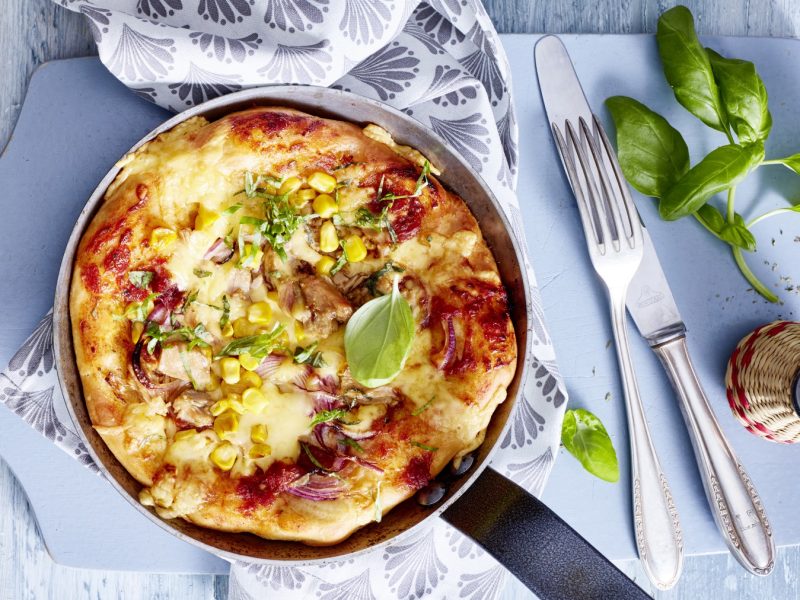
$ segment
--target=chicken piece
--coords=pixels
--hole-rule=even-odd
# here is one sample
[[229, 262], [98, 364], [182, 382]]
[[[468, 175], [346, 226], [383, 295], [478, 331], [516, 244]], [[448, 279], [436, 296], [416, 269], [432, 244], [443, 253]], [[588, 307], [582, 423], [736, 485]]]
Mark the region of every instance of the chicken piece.
[[186, 343], [169, 344], [162, 349], [157, 370], [161, 373], [173, 378], [191, 382], [195, 389], [203, 389], [211, 383], [210, 359], [197, 348], [188, 351]]
[[172, 402], [173, 413], [178, 419], [186, 424], [196, 427], [210, 427], [213, 423], [213, 417], [210, 412], [210, 407], [213, 402], [212, 398], [205, 392], [193, 390], [186, 390]]
[[227, 290], [230, 294], [239, 291], [246, 295], [250, 291], [252, 277], [250, 271], [245, 269], [232, 269], [228, 283]]
[[299, 286], [310, 314], [308, 319], [304, 320], [303, 324], [307, 332], [318, 337], [326, 337], [338, 329], [339, 324], [347, 321], [353, 313], [353, 308], [346, 298], [330, 283], [314, 276], [307, 276], [299, 281]]

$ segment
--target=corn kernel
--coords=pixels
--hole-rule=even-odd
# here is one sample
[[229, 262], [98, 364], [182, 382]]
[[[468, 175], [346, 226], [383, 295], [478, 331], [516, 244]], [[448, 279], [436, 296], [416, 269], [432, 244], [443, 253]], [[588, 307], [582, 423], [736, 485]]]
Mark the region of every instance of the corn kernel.
[[195, 220], [195, 230], [204, 230], [214, 224], [220, 216], [218, 212], [209, 210], [202, 205], [200, 205], [198, 209], [198, 213]]
[[251, 331], [251, 325], [249, 321], [245, 318], [239, 318], [234, 321], [232, 325], [233, 329], [233, 333], [235, 337], [244, 337], [250, 335]]
[[236, 358], [230, 357], [225, 357], [220, 360], [220, 367], [222, 375], [222, 379], [228, 384], [235, 384], [239, 382], [240, 378], [240, 363]]
[[262, 412], [266, 407], [268, 403], [268, 398], [259, 388], [252, 387], [245, 390], [242, 395], [242, 404], [244, 405], [245, 409], [251, 412]]
[[246, 384], [247, 387], [259, 388], [260, 389], [263, 383], [262, 379], [257, 373], [250, 371], [245, 371], [242, 375], [241, 379], [241, 383]]
[[325, 276], [329, 275], [331, 270], [336, 262], [334, 259], [328, 256], [322, 256], [317, 262], [315, 266], [316, 273], [321, 276]]
[[271, 452], [271, 448], [269, 445], [265, 444], [258, 443], [253, 445], [249, 450], [248, 454], [251, 459], [257, 459], [264, 458], [270, 456]]
[[215, 373], [211, 372], [209, 381], [204, 388], [204, 391], [214, 391], [220, 388], [220, 379]]
[[216, 418], [213, 425], [214, 430], [221, 439], [225, 439], [226, 437], [236, 433], [239, 427], [239, 417], [233, 412], [226, 412]]
[[238, 455], [238, 450], [230, 441], [223, 441], [214, 448], [210, 455], [210, 459], [216, 466], [224, 471], [229, 471], [233, 466]]
[[263, 250], [259, 247], [252, 244], [245, 244], [242, 250], [242, 254], [240, 257], [240, 265], [245, 268], [254, 271], [260, 270], [263, 259]]
[[356, 235], [350, 235], [343, 241], [345, 256], [349, 262], [361, 262], [367, 255], [367, 251], [362, 239]]
[[231, 337], [234, 335], [234, 331], [233, 326], [230, 322], [227, 322], [221, 329], [222, 338], [223, 337]]
[[244, 414], [246, 411], [240, 395], [235, 393], [230, 393], [227, 399], [229, 409], [238, 414]]
[[252, 426], [250, 436], [251, 441], [255, 443], [265, 443], [268, 438], [268, 432], [267, 428], [265, 424], [257, 424]]
[[248, 307], [247, 312], [247, 318], [250, 323], [259, 324], [270, 324], [272, 317], [272, 307], [266, 302], [256, 302]]
[[175, 433], [174, 438], [175, 441], [179, 441], [186, 440], [191, 438], [197, 434], [197, 430], [193, 428], [189, 429], [181, 430]]
[[327, 194], [320, 194], [313, 200], [312, 207], [314, 212], [324, 218], [329, 218], [333, 215], [338, 212], [339, 208], [334, 198]]
[[[239, 355], [238, 359], [241, 365], [246, 371], [250, 372], [255, 370], [260, 364], [260, 360], [254, 357], [247, 353], [243, 353]], [[243, 374], [247, 376], [247, 373]]]
[[320, 250], [324, 252], [334, 252], [339, 246], [339, 238], [334, 224], [330, 221], [325, 221], [320, 228], [320, 240], [319, 242]]
[[209, 409], [212, 416], [216, 417], [222, 414], [227, 411], [230, 407], [229, 403], [227, 399], [223, 399], [214, 403]]
[[174, 243], [177, 239], [177, 233], [171, 229], [162, 227], [154, 228], [150, 235], [150, 246], [155, 249], [160, 250], [166, 249]]
[[131, 337], [134, 344], [138, 342], [141, 337], [142, 333], [144, 329], [144, 323], [140, 321], [137, 321], [132, 323]]
[[282, 183], [278, 191], [279, 195], [285, 195], [294, 193], [298, 191], [302, 185], [302, 181], [297, 177], [289, 177]]
[[315, 171], [308, 178], [308, 185], [321, 193], [327, 194], [335, 190], [337, 181], [334, 177], [321, 171]]
[[298, 208], [305, 206], [310, 200], [313, 200], [316, 195], [316, 191], [312, 189], [301, 189], [296, 192], [290, 196], [290, 204], [295, 207]]
[[299, 321], [295, 321], [294, 326], [294, 336], [297, 341], [302, 341], [305, 337], [305, 332], [303, 324]]

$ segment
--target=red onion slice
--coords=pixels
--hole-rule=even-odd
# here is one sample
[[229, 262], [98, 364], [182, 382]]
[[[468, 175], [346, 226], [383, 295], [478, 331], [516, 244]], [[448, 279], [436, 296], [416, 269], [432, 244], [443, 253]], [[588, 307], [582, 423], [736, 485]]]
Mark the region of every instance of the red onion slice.
[[448, 315], [446, 318], [446, 325], [443, 323], [445, 334], [445, 344], [443, 357], [439, 365], [439, 369], [442, 370], [446, 369], [453, 359], [455, 355], [456, 347], [456, 340], [455, 329], [452, 316]]
[[346, 482], [336, 477], [311, 473], [300, 478], [291, 484], [285, 491], [295, 496], [311, 500], [318, 501], [334, 500], [341, 496], [346, 491], [347, 487]]
[[217, 240], [212, 244], [204, 255], [204, 259], [209, 260], [217, 264], [223, 264], [229, 261], [232, 257], [235, 251], [226, 244], [223, 238], [217, 238]]
[[255, 371], [262, 379], [268, 379], [270, 375], [274, 374], [280, 366], [286, 357], [281, 354], [270, 354], [262, 360], [262, 361]]

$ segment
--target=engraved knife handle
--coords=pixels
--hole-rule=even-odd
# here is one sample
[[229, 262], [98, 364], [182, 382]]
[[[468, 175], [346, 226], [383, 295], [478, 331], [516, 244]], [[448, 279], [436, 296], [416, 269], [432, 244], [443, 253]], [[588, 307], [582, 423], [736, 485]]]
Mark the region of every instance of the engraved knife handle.
[[713, 516], [731, 552], [746, 570], [757, 575], [768, 575], [774, 567], [775, 549], [772, 533], [763, 505], [752, 483], [721, 430], [696, 374], [687, 349], [685, 337], [681, 336], [654, 347], [680, 399], [681, 411], [687, 426], [704, 487]]
[[642, 566], [653, 584], [663, 590], [673, 587], [680, 577], [683, 560], [683, 543], [678, 514], [665, 476], [658, 459], [645, 416], [629, 350], [624, 298], [611, 295], [612, 323], [625, 397], [630, 441], [635, 539]]

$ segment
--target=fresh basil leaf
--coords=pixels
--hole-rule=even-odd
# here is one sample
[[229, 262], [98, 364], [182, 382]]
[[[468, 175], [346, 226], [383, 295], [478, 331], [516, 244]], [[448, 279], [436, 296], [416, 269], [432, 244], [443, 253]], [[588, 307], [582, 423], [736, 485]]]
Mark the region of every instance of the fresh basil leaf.
[[131, 284], [140, 289], [146, 289], [154, 277], [154, 273], [150, 271], [131, 271], [128, 273], [128, 277]]
[[398, 287], [398, 278], [394, 277], [393, 293], [373, 299], [359, 308], [347, 323], [344, 340], [346, 356], [352, 376], [358, 383], [371, 388], [387, 384], [401, 371], [411, 350], [415, 334], [415, 323], [410, 305], [400, 293]]
[[712, 196], [737, 184], [764, 159], [764, 143], [758, 142], [747, 146], [732, 144], [719, 147], [714, 150], [688, 171], [660, 200], [659, 211], [662, 218], [666, 220], [674, 220], [692, 214], [707, 202]]
[[198, 268], [194, 268], [193, 273], [196, 277], [200, 278], [204, 278], [209, 277], [212, 273], [209, 271]]
[[710, 62], [730, 124], [737, 136], [740, 143], [747, 144], [766, 139], [772, 126], [772, 118], [768, 108], [768, 97], [766, 89], [753, 63], [745, 60], [725, 58], [713, 50], [705, 48]]
[[694, 21], [691, 12], [685, 6], [676, 6], [662, 14], [658, 21], [656, 37], [665, 75], [679, 103], [708, 126], [719, 131], [727, 132], [728, 126], [726, 115], [717, 84], [715, 80], [709, 59], [695, 32]]
[[566, 450], [576, 457], [586, 470], [599, 478], [609, 482], [616, 482], [619, 478], [619, 469], [617, 457], [613, 444], [605, 428], [600, 420], [589, 411], [582, 409], [566, 410], [563, 422], [561, 440]]
[[736, 222], [734, 223], [726, 223], [719, 233], [720, 238], [734, 246], [750, 251], [755, 251], [756, 247], [756, 241], [753, 235], [742, 222]]
[[645, 195], [661, 198], [689, 169], [689, 154], [687, 146], [680, 133], [675, 129], [660, 115], [634, 99], [622, 96], [615, 96], [607, 99], [606, 103], [616, 127], [617, 152], [620, 165], [625, 176], [632, 186]]
[[697, 217], [707, 228], [716, 233], [719, 234], [726, 223], [724, 218], [717, 208], [709, 204], [705, 204], [696, 211]]
[[800, 175], [800, 153], [783, 158], [775, 159], [779, 162], [799, 175]]
[[218, 352], [216, 356], [236, 356], [246, 353], [256, 358], [263, 359], [275, 349], [281, 346], [279, 338], [285, 328], [281, 325], [276, 325], [272, 332], [235, 339], [226, 345]]

